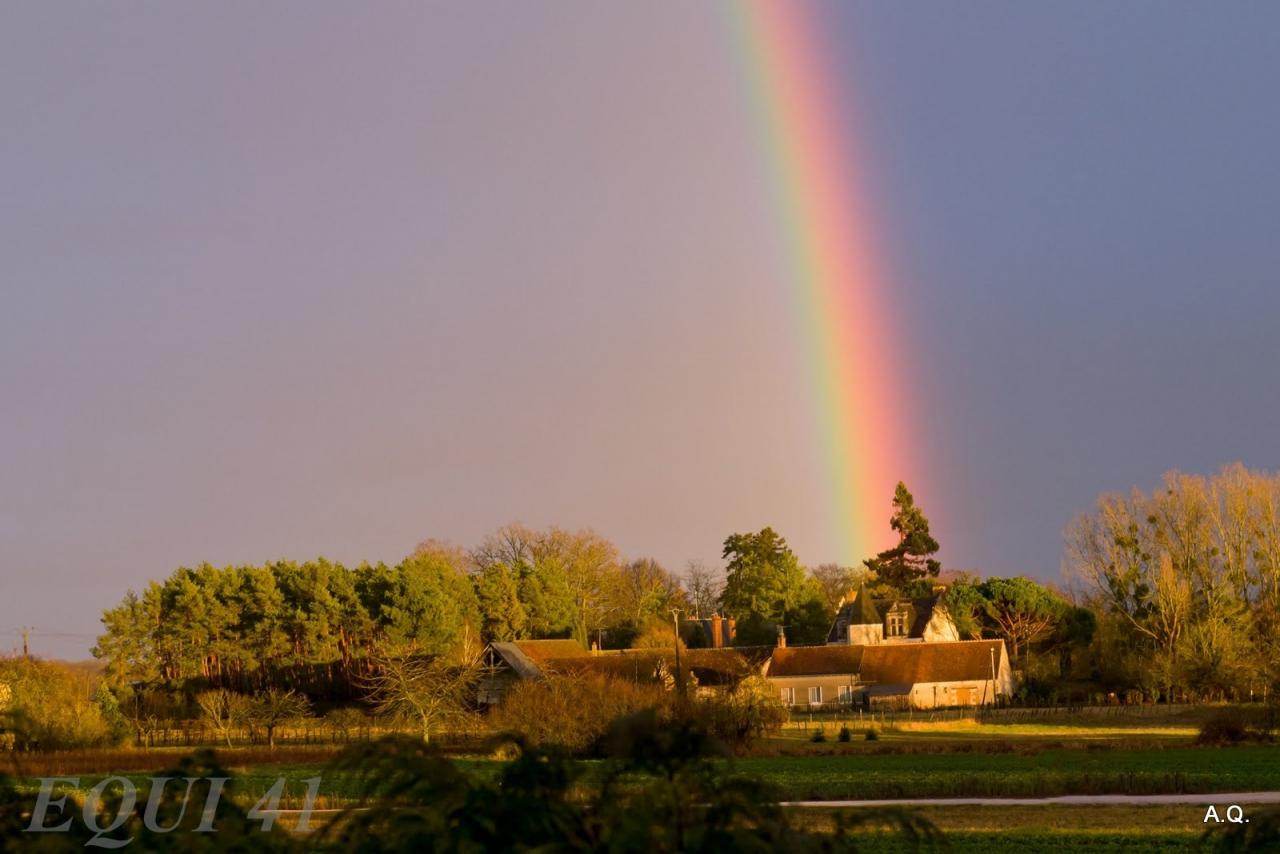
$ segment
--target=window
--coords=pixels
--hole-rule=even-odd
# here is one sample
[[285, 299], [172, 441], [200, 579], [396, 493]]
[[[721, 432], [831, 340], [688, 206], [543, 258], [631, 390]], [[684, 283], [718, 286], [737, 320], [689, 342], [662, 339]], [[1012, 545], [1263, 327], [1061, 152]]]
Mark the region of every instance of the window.
[[841, 706], [847, 707], [852, 706], [853, 701], [852, 686], [846, 685], [842, 685], [838, 687], [838, 701]]
[[886, 615], [886, 629], [885, 633], [887, 637], [899, 637], [907, 635], [906, 618], [906, 614], [902, 611], [895, 610], [890, 612]]
[[809, 696], [809, 704], [812, 706], [820, 706], [822, 703], [822, 689], [819, 685], [815, 687], [810, 687], [808, 692]]
[[781, 689], [781, 698], [783, 703], [788, 706], [795, 706], [795, 689], [791, 687]]

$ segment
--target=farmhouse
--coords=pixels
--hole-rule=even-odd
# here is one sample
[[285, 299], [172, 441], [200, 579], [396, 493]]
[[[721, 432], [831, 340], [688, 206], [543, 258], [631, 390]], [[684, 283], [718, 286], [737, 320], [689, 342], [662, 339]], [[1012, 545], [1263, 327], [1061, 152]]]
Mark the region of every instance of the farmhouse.
[[914, 643], [887, 643], [775, 648], [764, 673], [778, 690], [784, 703], [792, 707], [811, 708], [890, 705], [896, 707], [928, 708], [993, 704], [1000, 695], [1008, 696], [1014, 691], [1014, 678], [1003, 640], [944, 641], [934, 642], [920, 640]]

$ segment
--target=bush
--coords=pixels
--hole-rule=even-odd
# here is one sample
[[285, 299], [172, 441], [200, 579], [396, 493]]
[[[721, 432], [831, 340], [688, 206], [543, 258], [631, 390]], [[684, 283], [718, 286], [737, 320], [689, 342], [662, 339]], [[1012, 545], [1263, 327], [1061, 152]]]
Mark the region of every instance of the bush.
[[102, 712], [116, 710], [100, 693], [95, 700], [95, 677], [59, 664], [23, 658], [0, 659], [0, 724], [10, 736], [10, 746], [22, 749], [58, 750], [112, 745], [118, 742], [123, 732], [118, 721], [108, 721]]
[[852, 733], [848, 726], [846, 725], [839, 730], [837, 738], [838, 741], [844, 743], [850, 742], [852, 738]]
[[763, 677], [753, 676], [743, 680], [730, 692], [699, 701], [695, 713], [714, 736], [731, 745], [744, 746], [757, 738], [779, 731], [789, 717], [789, 711], [771, 685]]
[[870, 741], [875, 741], [879, 740], [879, 734], [877, 730], [873, 728], [869, 728], [865, 734], [865, 740]]
[[825, 730], [822, 728], [818, 728], [811, 735], [810, 741], [814, 743], [825, 743], [827, 740], [825, 734]]
[[518, 683], [506, 695], [492, 714], [495, 729], [518, 735], [531, 747], [555, 746], [577, 753], [599, 753], [601, 739], [611, 721], [647, 708], [657, 709], [669, 718], [670, 696], [660, 685], [638, 684], [632, 681], [597, 675], [571, 675]]
[[1196, 739], [1196, 743], [1202, 745], [1229, 745], [1247, 742], [1261, 742], [1273, 740], [1276, 727], [1276, 719], [1274, 710], [1268, 708], [1247, 710], [1235, 709], [1224, 709], [1206, 720], [1202, 725]]

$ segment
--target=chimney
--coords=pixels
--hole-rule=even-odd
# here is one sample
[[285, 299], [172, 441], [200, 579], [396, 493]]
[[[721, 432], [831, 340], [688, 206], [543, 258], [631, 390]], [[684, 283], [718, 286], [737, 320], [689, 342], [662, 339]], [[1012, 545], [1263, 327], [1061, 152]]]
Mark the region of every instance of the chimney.
[[787, 645], [784, 627], [780, 626], [778, 630], [777, 643], [777, 648], [781, 649], [785, 649]]
[[711, 619], [711, 644], [713, 648], [719, 648], [724, 646], [724, 639], [722, 633], [723, 625], [723, 621], [719, 613], [714, 613]]

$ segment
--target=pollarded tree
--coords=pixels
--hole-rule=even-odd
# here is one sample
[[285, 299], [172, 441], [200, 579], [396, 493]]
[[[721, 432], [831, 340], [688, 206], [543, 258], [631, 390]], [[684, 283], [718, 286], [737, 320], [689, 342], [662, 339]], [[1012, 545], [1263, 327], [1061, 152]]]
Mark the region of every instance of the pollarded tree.
[[899, 534], [899, 544], [866, 560], [865, 564], [881, 583], [901, 591], [913, 581], [939, 576], [941, 563], [932, 557], [940, 548], [938, 541], [930, 534], [928, 521], [903, 482], [898, 482], [893, 500], [894, 513], [890, 520], [891, 528]]

